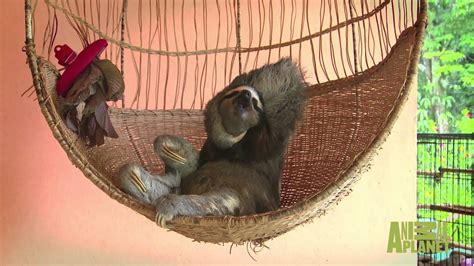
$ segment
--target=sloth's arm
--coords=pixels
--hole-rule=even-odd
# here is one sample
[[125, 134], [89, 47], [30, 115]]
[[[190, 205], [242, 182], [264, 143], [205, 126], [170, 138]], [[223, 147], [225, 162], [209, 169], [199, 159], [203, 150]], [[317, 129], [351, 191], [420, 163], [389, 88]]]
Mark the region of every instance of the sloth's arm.
[[286, 137], [294, 129], [297, 119], [301, 116], [305, 98], [305, 84], [303, 75], [298, 65], [288, 58], [285, 58], [274, 64], [267, 65], [260, 69], [252, 71], [247, 75], [247, 84], [255, 88], [262, 95], [264, 106], [266, 119], [270, 127], [272, 134], [281, 134]]
[[290, 132], [294, 130], [296, 122], [301, 115], [304, 101], [303, 90], [303, 86], [294, 85], [277, 89], [273, 92], [264, 94], [264, 100], [266, 104], [265, 113], [266, 120], [270, 128], [270, 131], [273, 135], [278, 133], [287, 136]]

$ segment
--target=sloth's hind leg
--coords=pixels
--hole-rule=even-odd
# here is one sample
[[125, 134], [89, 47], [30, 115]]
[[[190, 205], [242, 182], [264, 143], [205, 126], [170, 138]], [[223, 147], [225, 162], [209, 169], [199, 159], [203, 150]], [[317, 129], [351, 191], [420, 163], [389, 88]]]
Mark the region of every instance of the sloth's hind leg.
[[199, 153], [190, 142], [182, 138], [176, 136], [170, 135], [160, 135], [155, 139], [154, 143], [154, 147], [155, 151], [160, 157], [165, 164], [167, 173], [170, 172], [178, 173], [181, 177], [185, 177], [196, 170], [198, 165]]
[[159, 197], [175, 192], [179, 189], [180, 183], [180, 179], [179, 175], [172, 173], [168, 173], [162, 176], [154, 175], [151, 174], [138, 164], [130, 163], [132, 164], [127, 164], [121, 167], [115, 179], [116, 185], [125, 192], [137, 198], [143, 202], [154, 205]]
[[159, 198], [156, 203], [156, 213], [155, 222], [162, 227], [167, 227], [167, 222], [173, 219], [177, 216], [213, 216], [236, 215], [241, 215], [243, 212], [241, 201], [235, 191], [231, 189], [221, 189], [219, 190], [205, 193], [201, 195], [183, 195], [169, 194]]

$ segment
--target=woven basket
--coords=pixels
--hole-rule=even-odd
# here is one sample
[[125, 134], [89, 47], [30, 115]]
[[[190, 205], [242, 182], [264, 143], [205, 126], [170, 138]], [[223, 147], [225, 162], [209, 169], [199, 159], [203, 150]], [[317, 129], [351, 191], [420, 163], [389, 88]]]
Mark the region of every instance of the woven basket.
[[[363, 4], [359, 11], [352, 1], [340, 3], [351, 17], [321, 30], [304, 35], [302, 30], [298, 39], [273, 43], [244, 47], [250, 38], [246, 35], [245, 11], [244, 3], [234, 0], [233, 10], [235, 45], [204, 50], [194, 49], [179, 52], [147, 46], [134, 45], [131, 39], [127, 40], [127, 33], [132, 31], [127, 23], [127, 13], [132, 11], [129, 1], [117, 2], [116, 9], [120, 11], [117, 22], [121, 29], [109, 34], [74, 10], [58, 1], [45, 0], [47, 8], [67, 17], [72, 25], [82, 25], [83, 31], [108, 40], [117, 50], [116, 62], [125, 73], [128, 91], [138, 83], [131, 83], [124, 64], [127, 60], [127, 54], [170, 59], [182, 58], [181, 64], [190, 57], [225, 56], [231, 59], [224, 70], [217, 68], [215, 73], [227, 76], [224, 80], [213, 83], [213, 87], [225, 86], [227, 78], [253, 68], [246, 63], [246, 57], [260, 51], [266, 55], [272, 51], [279, 56], [288, 55], [288, 51], [279, 52], [289, 47], [297, 47], [292, 51], [295, 59], [303, 61], [298, 45], [303, 43], [303, 56], [308, 52], [314, 64], [303, 65], [312, 84], [307, 88], [308, 98], [303, 118], [289, 146], [283, 172], [280, 210], [243, 217], [178, 217], [170, 223], [171, 229], [195, 240], [216, 243], [229, 242], [241, 244], [247, 241], [264, 241], [275, 237], [324, 213], [350, 192], [351, 186], [368, 164], [369, 158], [383, 142], [406, 99], [407, 90], [415, 79], [420, 46], [427, 19], [425, 1], [413, 2], [402, 1], [396, 2], [382, 1], [371, 10]], [[40, 55], [36, 48], [33, 26], [35, 8], [30, 0], [26, 0], [26, 52], [39, 104], [53, 134], [73, 162], [94, 184], [111, 197], [153, 221], [155, 217], [154, 207], [144, 205], [121, 191], [111, 182], [119, 167], [128, 162], [138, 162], [151, 172], [163, 172], [163, 166], [153, 151], [153, 141], [156, 136], [167, 133], [184, 137], [200, 148], [206, 137], [203, 125], [202, 107], [214, 91], [186, 108], [166, 105], [149, 107], [147, 95], [147, 109], [133, 101], [130, 108], [117, 107], [111, 108], [112, 121], [120, 137], [116, 139], [107, 139], [104, 146], [90, 148], [64, 125], [58, 112], [58, 102], [55, 87], [59, 73], [55, 65]], [[345, 65], [329, 67], [325, 66], [336, 54], [341, 58], [348, 58]], [[323, 45], [338, 42], [341, 52], [336, 48], [329, 48], [329, 54], [321, 53]], [[203, 62], [189, 60], [186, 67], [202, 66]], [[381, 41], [367, 41], [371, 36], [369, 28]], [[134, 81], [143, 82], [145, 76], [141, 73]], [[137, 89], [138, 99], [146, 93]], [[204, 63], [211, 67], [214, 62], [210, 59]], [[378, 60], [370, 60], [379, 51]], [[309, 9], [308, 4], [303, 4], [303, 11]], [[405, 16], [390, 15], [396, 11]], [[272, 61], [270, 54], [264, 63]], [[54, 41], [51, 37], [42, 44]], [[395, 25], [389, 24], [389, 15]], [[146, 10], [146, 5], [132, 8], [141, 8]], [[149, 31], [141, 28], [140, 33]], [[256, 65], [262, 65], [256, 58]], [[175, 89], [169, 85], [170, 91]]]

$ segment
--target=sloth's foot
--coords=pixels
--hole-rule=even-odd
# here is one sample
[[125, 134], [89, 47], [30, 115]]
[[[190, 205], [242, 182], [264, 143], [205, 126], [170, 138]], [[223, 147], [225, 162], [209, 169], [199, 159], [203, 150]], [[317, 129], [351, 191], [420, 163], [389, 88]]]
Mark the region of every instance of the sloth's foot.
[[179, 203], [179, 195], [174, 194], [170, 194], [159, 198], [157, 201], [156, 206], [156, 210], [155, 221], [158, 226], [165, 228], [171, 228], [171, 226], [166, 223], [174, 219], [178, 214], [178, 210], [176, 204]]
[[116, 182], [117, 186], [125, 192], [135, 197], [141, 201], [150, 204], [155, 204], [158, 198], [162, 196], [170, 193], [172, 185], [168, 183], [165, 177], [154, 176], [149, 173], [142, 167], [140, 165], [131, 163], [132, 164], [127, 164], [121, 167], [117, 176], [116, 177]]
[[160, 156], [161, 160], [165, 163], [167, 170], [172, 170], [177, 171], [183, 178], [196, 170], [198, 163], [199, 154], [192, 144], [184, 139], [176, 136], [168, 135], [160, 135], [155, 139], [154, 146], [155, 152]]

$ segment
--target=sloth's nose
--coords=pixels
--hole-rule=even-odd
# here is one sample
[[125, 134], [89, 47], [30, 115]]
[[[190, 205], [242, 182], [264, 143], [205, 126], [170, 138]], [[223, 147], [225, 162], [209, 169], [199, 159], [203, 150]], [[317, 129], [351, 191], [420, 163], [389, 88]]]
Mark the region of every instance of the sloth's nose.
[[241, 107], [246, 108], [250, 106], [251, 97], [252, 97], [251, 93], [247, 90], [243, 90], [238, 97], [238, 102]]
[[244, 90], [241, 92], [241, 96], [239, 96], [246, 100], [250, 100], [251, 99], [251, 95], [250, 91], [246, 90]]

